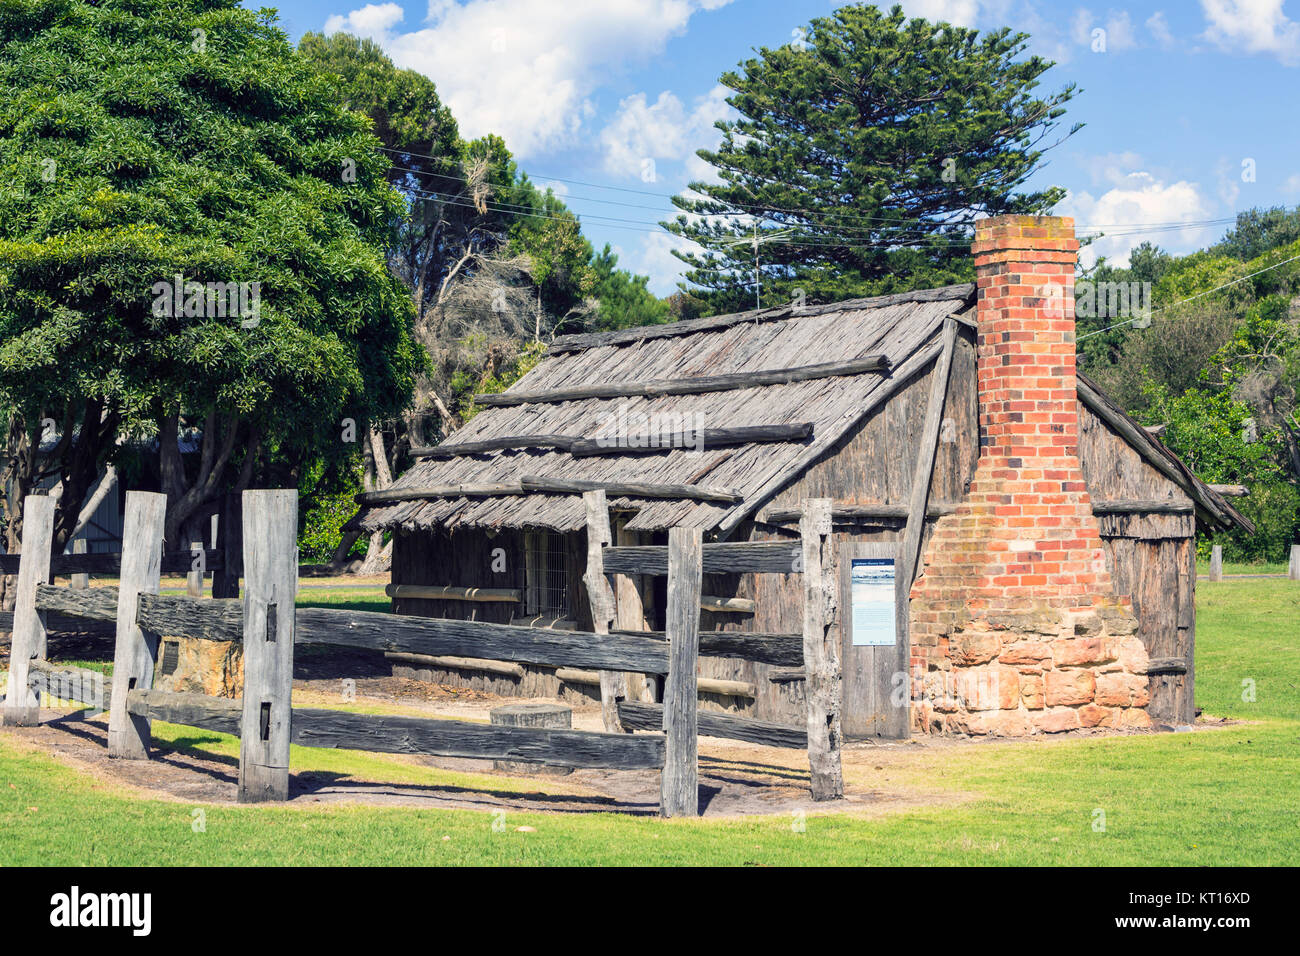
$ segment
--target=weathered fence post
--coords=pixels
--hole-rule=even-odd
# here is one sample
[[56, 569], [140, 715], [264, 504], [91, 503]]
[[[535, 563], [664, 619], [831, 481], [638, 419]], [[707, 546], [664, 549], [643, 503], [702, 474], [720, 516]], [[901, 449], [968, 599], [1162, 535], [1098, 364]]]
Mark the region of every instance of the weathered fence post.
[[[586, 491], [583, 496], [586, 512], [588, 555], [587, 567], [583, 577], [590, 604], [594, 633], [608, 636], [610, 623], [615, 617], [614, 597], [603, 570], [603, 547], [611, 543], [611, 536], [605, 490]], [[621, 671], [600, 671], [600, 682], [602, 717], [605, 731], [615, 733], [624, 732], [618, 713], [618, 702], [627, 698], [626, 677]]]
[[1288, 573], [1288, 578], [1293, 581], [1300, 581], [1300, 544], [1292, 544], [1290, 550], [1290, 557]]
[[243, 494], [244, 644], [244, 682], [240, 750], [238, 801], [259, 802], [287, 799], [291, 720], [291, 702], [297, 570], [297, 491], [292, 489], [248, 491]]
[[[89, 588], [89, 574], [82, 572], [70, 574], [70, 589], [83, 590]], [[72, 544], [72, 555], [83, 556], [87, 554], [88, 545], [83, 533], [75, 538]]]
[[1213, 582], [1220, 582], [1223, 580], [1222, 557], [1222, 546], [1217, 544], [1212, 546], [1209, 575], [1209, 580]]
[[22, 535], [22, 547], [13, 618], [9, 670], [3, 718], [3, 724], [14, 726], [34, 726], [39, 720], [39, 699], [29, 687], [29, 662], [34, 658], [44, 658], [46, 651], [46, 635], [43, 617], [35, 608], [37, 585], [49, 583], [52, 542], [56, 500], [47, 496], [28, 495], [24, 500]]
[[[647, 624], [642, 596], [640, 579], [632, 576], [619, 574], [614, 576], [615, 612], [616, 628], [621, 631], [643, 631], [652, 629]], [[640, 673], [627, 673], [626, 678], [628, 697], [631, 701], [656, 702], [654, 676]], [[621, 546], [638, 544], [636, 534], [620, 527], [616, 531], [617, 544]]]
[[805, 594], [803, 624], [803, 639], [806, 674], [805, 681], [807, 704], [808, 749], [813, 800], [832, 800], [844, 796], [840, 750], [842, 683], [838, 642], [838, 629], [834, 627], [836, 606], [831, 499], [807, 499], [800, 527]]
[[242, 571], [242, 532], [241, 499], [239, 493], [226, 494], [217, 522], [217, 536], [213, 547], [222, 552], [221, 568], [212, 573], [212, 597], [217, 598], [239, 598], [239, 583]]
[[190, 541], [191, 568], [187, 575], [187, 596], [198, 598], [202, 597], [203, 591], [205, 552], [205, 542], [201, 540]]
[[152, 686], [159, 636], [143, 631], [137, 623], [138, 597], [140, 593], [157, 594], [159, 590], [167, 495], [130, 490], [126, 496], [116, 623], [116, 637], [108, 735], [109, 756], [143, 760], [149, 756], [151, 723], [148, 718], [130, 714], [127, 709], [127, 698], [130, 690], [145, 690]]
[[669, 530], [666, 626], [670, 644], [669, 669], [664, 691], [663, 726], [666, 737], [665, 764], [661, 777], [661, 816], [698, 816], [698, 701], [697, 672], [699, 645], [700, 596], [702, 579], [702, 534], [699, 528], [673, 528]]

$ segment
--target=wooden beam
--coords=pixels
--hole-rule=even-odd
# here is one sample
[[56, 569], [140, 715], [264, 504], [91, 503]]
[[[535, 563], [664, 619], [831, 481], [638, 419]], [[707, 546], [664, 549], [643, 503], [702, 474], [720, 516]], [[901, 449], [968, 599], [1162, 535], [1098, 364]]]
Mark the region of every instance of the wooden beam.
[[497, 603], [517, 603], [522, 601], [522, 592], [517, 589], [504, 589], [472, 587], [390, 584], [385, 587], [385, 594], [391, 598]]
[[[861, 521], [882, 520], [891, 523], [905, 522], [909, 513], [909, 506], [901, 504], [836, 504], [832, 506], [832, 521], [847, 523]], [[802, 518], [802, 511], [797, 509], [769, 509], [760, 513], [758, 521], [768, 524], [785, 524], [796, 523]], [[926, 517], [938, 517], [953, 513], [957, 506], [957, 502], [929, 502], [926, 507]]]
[[582, 494], [592, 491], [603, 491], [607, 497], [630, 497], [697, 500], [733, 503], [743, 500], [743, 495], [734, 490], [689, 484], [644, 483], [576, 480], [525, 476], [520, 480], [525, 493]]
[[1093, 500], [1092, 510], [1095, 515], [1118, 514], [1194, 514], [1196, 505], [1190, 501], [1178, 501], [1167, 499], [1114, 499], [1110, 500]]
[[688, 335], [728, 328], [738, 324], [780, 320], [839, 312], [873, 309], [908, 303], [972, 299], [975, 293], [975, 285], [968, 283], [933, 289], [920, 290], [818, 305], [796, 306], [785, 304], [776, 307], [718, 316], [606, 332], [580, 333], [558, 337], [548, 349], [547, 356], [592, 348], [637, 343], [641, 341]]
[[[798, 567], [799, 549], [797, 543], [771, 542], [724, 542], [703, 544], [703, 574], [748, 573], [793, 573]], [[668, 571], [668, 548], [664, 546], [624, 546], [606, 549], [604, 557], [606, 573], [666, 575]]]
[[1208, 486], [1211, 490], [1220, 495], [1226, 497], [1241, 497], [1249, 494], [1249, 489], [1247, 486], [1238, 484], [1209, 484]]
[[743, 500], [743, 496], [735, 490], [697, 485], [591, 481], [525, 476], [518, 482], [437, 485], [420, 487], [399, 487], [356, 495], [356, 503], [367, 506], [424, 499], [507, 496], [530, 494], [553, 494], [580, 495], [592, 490], [604, 490], [609, 497], [631, 497], [698, 500], [734, 503]]
[[[665, 742], [663, 736], [594, 733], [482, 724], [458, 720], [350, 713], [320, 709], [294, 708], [291, 715], [292, 743], [298, 746], [475, 759], [519, 760], [554, 766], [635, 770], [662, 768]], [[128, 702], [133, 714], [234, 735], [242, 734], [242, 702], [235, 700], [152, 690], [130, 692]]]
[[426, 499], [473, 497], [488, 497], [520, 495], [525, 493], [519, 482], [496, 482], [492, 483], [467, 483], [409, 487], [396, 487], [374, 492], [369, 492], [356, 495], [354, 499], [358, 504], [367, 506]]
[[240, 594], [240, 579], [242, 575], [242, 496], [237, 493], [227, 493], [222, 498], [217, 520], [216, 550], [220, 552], [220, 567], [213, 567], [212, 597], [216, 599], [238, 598]]
[[836, 580], [830, 499], [808, 499], [800, 526], [803, 560], [804, 604], [803, 623], [808, 746], [813, 800], [822, 801], [843, 798], [843, 783], [840, 749], [842, 740], [841, 719], [842, 682], [837, 629], [833, 626], [836, 616]]
[[38, 586], [49, 583], [56, 499], [43, 495], [26, 495], [23, 505], [22, 544], [16, 589], [7, 688], [0, 723], [10, 726], [33, 726], [39, 723], [39, 700], [31, 691], [28, 678], [31, 660], [45, 658], [47, 641], [44, 619], [36, 604]]
[[[697, 677], [697, 693], [741, 697], [752, 699], [758, 695], [756, 685], [742, 681]], [[556, 677], [565, 682], [590, 685], [598, 685], [600, 681], [600, 672], [570, 668], [561, 668], [556, 670]]]
[[160, 585], [162, 548], [167, 495], [129, 490], [126, 495], [126, 504], [118, 595], [112, 695], [108, 731], [109, 756], [130, 759], [145, 759], [149, 757], [151, 729], [149, 719], [128, 712], [126, 697], [130, 691], [149, 689], [152, 685], [158, 646], [158, 637], [142, 630], [137, 623], [138, 600], [141, 593], [156, 594]]
[[[586, 517], [587, 564], [583, 577], [590, 608], [594, 632], [609, 642], [609, 627], [616, 614], [614, 597], [611, 587], [604, 574], [602, 550], [612, 542], [605, 491], [593, 490], [583, 494]], [[627, 682], [623, 671], [601, 670], [600, 678], [602, 719], [605, 731], [611, 733], [624, 732], [618, 716], [617, 701], [627, 698]]]
[[466, 670], [478, 671], [520, 678], [524, 677], [525, 671], [522, 665], [505, 661], [444, 655], [440, 656], [400, 652], [385, 652], [384, 658], [401, 662], [419, 664], [430, 668]]
[[98, 713], [107, 710], [111, 694], [112, 681], [100, 672], [72, 666], [55, 666], [44, 660], [35, 659], [30, 662], [28, 678], [30, 688], [38, 694], [44, 692], [57, 699], [77, 701], [86, 705], [91, 712]]
[[[801, 633], [780, 633], [737, 631], [711, 631], [701, 630], [700, 635], [700, 656], [738, 658], [773, 665], [787, 665], [803, 667], [803, 638]], [[648, 637], [657, 640], [667, 640], [664, 631], [619, 631], [611, 632], [619, 636]]]
[[550, 766], [630, 770], [662, 768], [664, 761], [664, 737], [658, 736], [601, 733], [473, 723], [459, 720], [360, 714], [323, 710], [294, 709], [294, 743], [305, 746], [477, 759], [523, 761]]
[[108, 622], [116, 622], [119, 595], [117, 587], [88, 588], [84, 590], [47, 585], [39, 585], [36, 590], [36, 606], [39, 611], [64, 615], [69, 617]]
[[677, 449], [704, 450], [750, 444], [798, 442], [813, 437], [814, 423], [806, 422], [795, 424], [760, 425], [678, 432], [665, 435], [654, 433], [647, 435], [619, 436], [615, 438], [575, 441], [568, 450], [574, 457], [620, 455], [653, 454]]
[[[907, 522], [898, 551], [896, 571], [902, 584], [900, 594], [907, 594], [915, 578], [919, 563], [921, 544], [926, 517], [926, 510], [932, 479], [957, 332], [956, 321], [950, 317], [945, 320], [942, 334], [943, 348], [936, 366], [931, 374], [930, 391], [910, 490]], [[900, 633], [907, 635], [907, 605], [905, 600], [900, 600]]]
[[249, 490], [243, 493], [243, 529], [245, 582], [243, 602], [244, 649], [244, 683], [241, 729], [238, 800], [243, 803], [287, 800], [291, 734], [291, 701], [297, 581], [297, 490]]
[[665, 763], [661, 776], [660, 814], [665, 817], [698, 816], [698, 721], [697, 676], [700, 594], [702, 575], [702, 534], [700, 528], [674, 528], [669, 529], [669, 571], [667, 589], [666, 624], [670, 647], [670, 660], [664, 695], [663, 727], [666, 737]]
[[[121, 565], [121, 552], [86, 554], [62, 554], [53, 556], [51, 560], [51, 576], [69, 576], [79, 574], [119, 574]], [[160, 571], [167, 574], [189, 574], [195, 557], [190, 550], [164, 552], [161, 556]], [[11, 574], [19, 572], [21, 554], [9, 555], [0, 555], [0, 573]], [[215, 550], [207, 550], [204, 557], [205, 565], [208, 571], [213, 571], [222, 567], [222, 554]]]
[[729, 598], [711, 595], [700, 595], [700, 609], [714, 613], [727, 613], [750, 614], [756, 613], [757, 607], [756, 602], [751, 599], [733, 597]]
[[[805, 749], [807, 745], [807, 734], [805, 729], [712, 711], [698, 711], [699, 734], [703, 736], [739, 740], [759, 745], [795, 749]], [[632, 730], [659, 731], [662, 727], [664, 709], [662, 704], [624, 701], [618, 705], [624, 726]]]
[[[624, 633], [639, 634], [650, 627], [646, 606], [647, 578], [616, 573], [612, 579], [615, 602], [615, 616], [612, 634]], [[657, 698], [654, 676], [637, 672], [626, 672], [628, 698], [633, 701], [654, 702]], [[614, 528], [615, 539], [620, 546], [635, 545], [640, 539], [638, 533], [628, 531], [623, 522]], [[608, 558], [608, 548], [603, 556]], [[606, 566], [606, 574], [611, 570]]]
[[1151, 658], [1148, 663], [1147, 675], [1180, 674], [1188, 673], [1188, 664], [1185, 658]]
[[[301, 608], [296, 611], [295, 641], [299, 644], [322, 644], [365, 648], [378, 651], [510, 661], [543, 666], [574, 666], [662, 674], [667, 672], [668, 652], [662, 641], [633, 634], [612, 641], [590, 632], [500, 624], [492, 622], [328, 608]], [[142, 597], [138, 617], [141, 627], [156, 634], [224, 641], [243, 640], [243, 612], [238, 602], [194, 599], [170, 596]]]
[[623, 382], [605, 382], [554, 389], [522, 390], [513, 388], [500, 393], [474, 395], [474, 403], [486, 407], [501, 407], [623, 397], [656, 397], [674, 395], [699, 394], [785, 384], [826, 378], [889, 371], [890, 361], [884, 354], [876, 354], [845, 361], [720, 375]]
[[489, 453], [497, 451], [523, 449], [556, 449], [569, 452], [574, 444], [580, 441], [577, 437], [551, 434], [509, 436], [469, 441], [454, 441], [436, 446], [411, 448], [411, 457], [441, 459]]

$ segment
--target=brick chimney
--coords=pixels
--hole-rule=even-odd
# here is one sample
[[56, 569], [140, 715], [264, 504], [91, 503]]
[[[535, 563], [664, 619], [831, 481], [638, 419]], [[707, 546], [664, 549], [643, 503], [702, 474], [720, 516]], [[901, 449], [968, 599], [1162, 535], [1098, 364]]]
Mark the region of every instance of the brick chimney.
[[1078, 425], [1073, 288], [1078, 245], [1070, 218], [1003, 216], [977, 222], [974, 250], [978, 281], [977, 352], [980, 453], [968, 495], [954, 513], [938, 520], [911, 596], [914, 727], [929, 732], [1017, 735], [1091, 727], [1147, 725], [1147, 657], [1129, 601], [1116, 598], [1078, 457]]

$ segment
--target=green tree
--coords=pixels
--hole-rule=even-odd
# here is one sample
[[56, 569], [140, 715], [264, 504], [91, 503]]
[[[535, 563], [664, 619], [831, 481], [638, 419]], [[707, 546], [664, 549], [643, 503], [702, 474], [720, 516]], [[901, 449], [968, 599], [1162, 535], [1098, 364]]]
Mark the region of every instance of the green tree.
[[[291, 47], [270, 11], [250, 12], [233, 0], [34, 0], [0, 9], [0, 78], [9, 92], [0, 108], [0, 395], [10, 421], [5, 483], [17, 499], [45, 475], [60, 481], [59, 542], [67, 540], [86, 487], [127, 436], [157, 441], [159, 483], [169, 497], [166, 537], [173, 547], [198, 530], [185, 526], [206, 500], [269, 475], [293, 474], [298, 464], [339, 445], [344, 418], [366, 421], [398, 412], [406, 403], [422, 359], [412, 337], [411, 299], [384, 260], [404, 211], [368, 120], [340, 103], [332, 85]], [[42, 452], [37, 444], [43, 419], [53, 419], [53, 447]], [[246, 293], [236, 309], [223, 284], [242, 284]], [[180, 440], [194, 441], [199, 452], [187, 460], [179, 452]], [[19, 521], [8, 521], [11, 548]]]
[[716, 169], [719, 182], [689, 184], [703, 198], [675, 197], [682, 214], [665, 227], [703, 246], [703, 252], [678, 253], [716, 312], [754, 306], [754, 240], [765, 240], [759, 249], [762, 295], [769, 301], [790, 301], [800, 289], [809, 301], [826, 301], [967, 280], [973, 275], [969, 249], [972, 221], [984, 215], [1046, 212], [1065, 195], [1060, 188], [1020, 191], [1049, 147], [1075, 86], [1041, 97], [1033, 91], [1052, 62], [1024, 54], [1028, 36], [1003, 29], [987, 33], [906, 17], [898, 5], [888, 12], [857, 4], [813, 20], [803, 41], [759, 53], [720, 78], [740, 118], [719, 122], [721, 145], [697, 154]]

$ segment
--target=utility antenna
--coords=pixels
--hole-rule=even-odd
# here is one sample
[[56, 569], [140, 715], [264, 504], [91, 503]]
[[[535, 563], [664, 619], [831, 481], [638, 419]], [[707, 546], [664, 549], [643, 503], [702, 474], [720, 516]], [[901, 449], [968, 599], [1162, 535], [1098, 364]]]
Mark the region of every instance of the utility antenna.
[[795, 231], [789, 228], [766, 232], [760, 234], [758, 230], [758, 221], [754, 220], [752, 237], [743, 237], [724, 243], [725, 246], [734, 247], [748, 244], [752, 246], [754, 258], [755, 296], [755, 309], [761, 308], [761, 281], [759, 248], [762, 244], [772, 242], [780, 242], [790, 237]]

